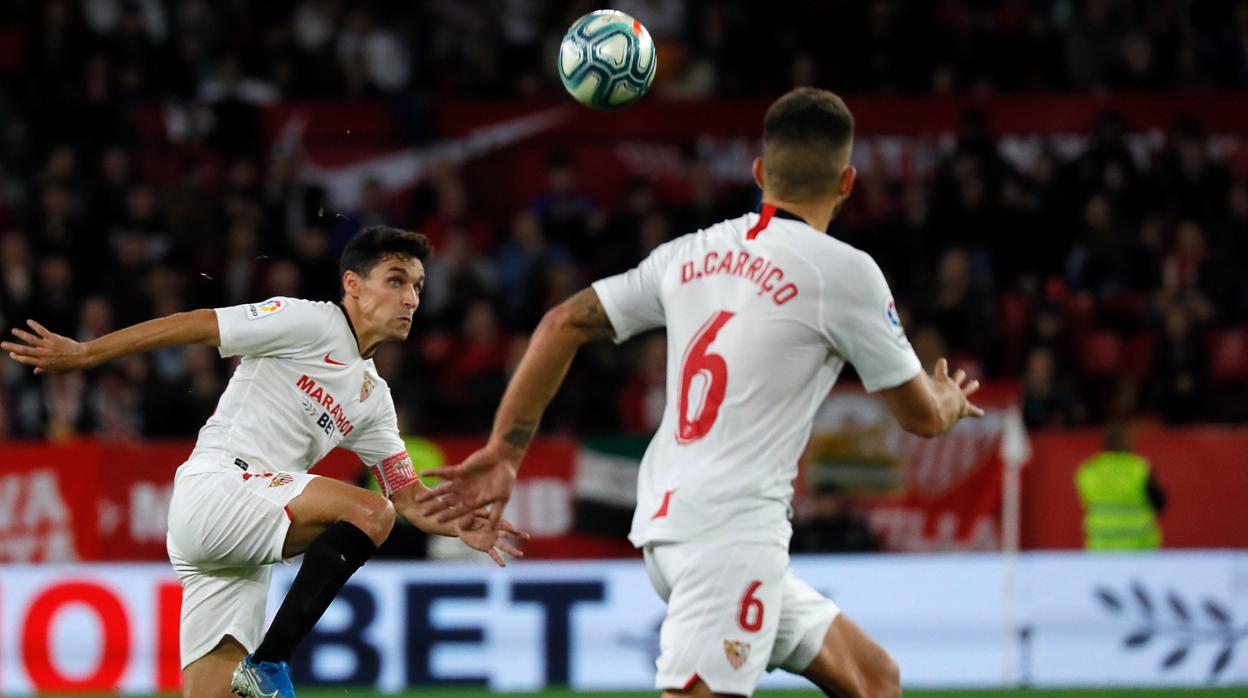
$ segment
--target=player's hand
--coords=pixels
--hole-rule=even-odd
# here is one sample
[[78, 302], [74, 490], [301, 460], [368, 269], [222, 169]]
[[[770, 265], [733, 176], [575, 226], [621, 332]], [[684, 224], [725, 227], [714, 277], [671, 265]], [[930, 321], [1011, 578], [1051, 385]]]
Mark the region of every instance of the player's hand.
[[22, 342], [12, 341], [0, 342], [0, 349], [9, 353], [10, 358], [18, 363], [34, 367], [34, 374], [59, 373], [87, 368], [91, 366], [86, 345], [64, 336], [51, 332], [35, 321], [27, 319], [27, 323], [34, 333], [15, 327], [11, 332]]
[[497, 527], [491, 526], [489, 515], [482, 513], [475, 514], [460, 521], [458, 525], [458, 534], [460, 539], [471, 548], [487, 553], [495, 563], [501, 567], [506, 565], [501, 552], [517, 558], [523, 557], [523, 551], [501, 539], [505, 537], [517, 541], [529, 540], [529, 534], [517, 530], [512, 523], [500, 518]]
[[984, 416], [984, 410], [971, 402], [969, 398], [980, 388], [979, 380], [967, 380], [968, 376], [964, 370], [957, 369], [951, 377], [948, 373], [947, 359], [941, 358], [935, 364], [931, 378], [938, 390], [948, 390], [957, 394], [960, 398], [960, 403], [958, 419], [970, 417], [979, 418]]
[[425, 505], [424, 514], [435, 516], [438, 522], [446, 522], [461, 517], [466, 513], [488, 506], [491, 527], [499, 528], [504, 507], [509, 500], [523, 453], [510, 448], [491, 444], [472, 454], [460, 464], [426, 471], [421, 474], [440, 477], [446, 480], [418, 498], [418, 502]]

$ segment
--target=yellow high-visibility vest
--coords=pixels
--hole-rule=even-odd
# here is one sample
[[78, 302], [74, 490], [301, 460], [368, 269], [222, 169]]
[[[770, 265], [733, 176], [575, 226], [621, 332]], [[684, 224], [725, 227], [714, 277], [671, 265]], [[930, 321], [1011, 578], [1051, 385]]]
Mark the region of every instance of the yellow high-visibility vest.
[[1109, 451], [1100, 453], [1080, 465], [1076, 475], [1076, 484], [1085, 512], [1083, 525], [1087, 550], [1127, 550], [1158, 549], [1161, 543], [1161, 532], [1146, 489], [1150, 468], [1147, 460], [1134, 453]]

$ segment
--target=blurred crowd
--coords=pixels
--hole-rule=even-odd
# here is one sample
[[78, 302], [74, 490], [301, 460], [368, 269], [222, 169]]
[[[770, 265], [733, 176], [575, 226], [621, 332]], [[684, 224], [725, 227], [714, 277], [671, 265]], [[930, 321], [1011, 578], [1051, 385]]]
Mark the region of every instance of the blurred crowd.
[[[439, 167], [396, 207], [370, 182], [355, 212], [327, 215], [323, 193], [301, 184], [297, 163], [260, 140], [246, 106], [310, 97], [383, 100], [419, 125], [419, 104], [438, 97], [536, 97], [560, 89], [548, 65], [564, 27], [593, 4], [517, 0], [393, 3], [115, 0], [18, 1], [0, 7], [0, 311], [5, 328], [31, 319], [83, 341], [152, 316], [286, 295], [328, 300], [337, 298], [337, 253], [352, 233], [373, 222], [405, 226], [428, 233], [437, 245], [412, 340], [380, 350], [375, 360], [395, 393], [403, 429], [428, 433], [481, 432], [541, 313], [599, 276], [624, 270], [671, 236], [749, 210], [757, 201], [752, 186], [705, 186], [705, 167], [690, 163], [690, 197], [673, 202], [642, 178], [611, 201], [580, 193], [576, 163], [552, 153], [542, 194], [501, 220], [473, 215], [479, 192], [456, 167]], [[1001, 141], [972, 113], [931, 177], [896, 180], [866, 176], [832, 233], [874, 254], [891, 280], [909, 335], [926, 365], [942, 354], [983, 378], [1019, 381], [1027, 423], [1037, 428], [1081, 425], [1143, 410], [1171, 423], [1248, 419], [1242, 395], [1248, 376], [1248, 183], [1222, 160], [1198, 122], [1178, 122], [1145, 159], [1129, 144], [1130, 123], [1107, 113], [1078, 154], [1045, 147], [1024, 166], [1002, 156]], [[852, 93], [1078, 92], [1248, 86], [1248, 3], [1216, 2], [851, 2], [750, 3], [625, 0], [614, 5], [642, 19], [661, 45], [656, 100], [774, 94], [792, 85], [813, 83]], [[0, 434], [9, 437], [189, 437], [210, 414], [231, 368], [208, 348], [193, 345], [132, 358], [79, 375], [36, 377], [10, 361], [0, 362]], [[665, 341], [653, 333], [620, 350], [592, 346], [579, 361], [544, 424], [551, 430], [647, 432], [663, 411]], [[202, 144], [222, 168], [193, 167], [160, 182], [144, 174], [144, 152], [125, 108], [154, 101], [217, 104], [218, 137]]]
[[979, 114], [966, 114], [957, 145], [937, 166], [931, 179], [863, 182], [837, 234], [874, 255], [890, 279], [916, 350], [926, 366], [945, 355], [974, 375], [1020, 380], [1025, 420], [1032, 427], [1063, 427], [1151, 413], [1171, 424], [1248, 418], [1242, 396], [1248, 373], [1248, 171], [1215, 155], [1208, 135], [1193, 121], [1180, 119], [1154, 148], [1142, 148], [1121, 113], [1105, 112], [1079, 154], [1062, 158], [1049, 140], [1031, 158], [1004, 160], [1002, 141], [987, 131]]
[[[818, 84], [849, 93], [886, 92], [937, 94], [976, 92], [1146, 90], [1248, 85], [1248, 4], [1231, 0], [945, 0], [917, 3], [894, 0], [618, 0], [609, 6], [636, 16], [654, 36], [661, 56], [657, 90], [668, 97], [705, 97], [774, 92], [793, 84]], [[575, 18], [602, 5], [594, 0], [427, 0], [405, 3], [329, 0], [9, 0], [0, 9], [6, 40], [0, 62], [21, 62], [20, 81], [46, 98], [86, 80], [92, 89], [113, 89], [119, 99], [168, 98], [219, 99], [233, 92], [255, 101], [321, 96], [353, 98], [419, 92], [441, 96], [522, 97], [560, 89], [549, 78], [562, 34]]]

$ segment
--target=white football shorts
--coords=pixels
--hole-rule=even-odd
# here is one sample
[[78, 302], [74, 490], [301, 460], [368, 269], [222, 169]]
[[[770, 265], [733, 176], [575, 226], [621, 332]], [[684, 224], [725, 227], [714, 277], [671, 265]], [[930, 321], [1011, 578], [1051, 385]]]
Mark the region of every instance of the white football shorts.
[[668, 605], [660, 632], [660, 649], [655, 686], [659, 689], [688, 689], [700, 678], [714, 693], [752, 695], [764, 672], [777, 667], [800, 675], [812, 662], [840, 608], [791, 572], [787, 550], [774, 544], [731, 542], [652, 543], [644, 547], [645, 564], [654, 588]]
[[317, 476], [306, 473], [267, 472], [224, 456], [220, 459], [200, 458], [187, 462], [178, 469], [169, 511], [168, 554], [183, 587], [180, 634], [181, 663], [184, 667], [214, 649], [224, 636], [231, 635], [251, 653], [261, 641], [272, 564], [282, 561], [282, 550], [291, 521], [285, 507]]

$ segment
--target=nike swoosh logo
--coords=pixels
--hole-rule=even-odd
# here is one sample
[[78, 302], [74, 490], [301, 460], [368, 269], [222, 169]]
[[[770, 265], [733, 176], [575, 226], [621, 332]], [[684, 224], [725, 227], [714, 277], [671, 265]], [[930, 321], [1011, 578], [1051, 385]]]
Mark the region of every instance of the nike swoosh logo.
[[324, 361], [328, 364], [340, 366], [346, 366], [346, 364], [332, 359], [328, 353], [324, 357]]

